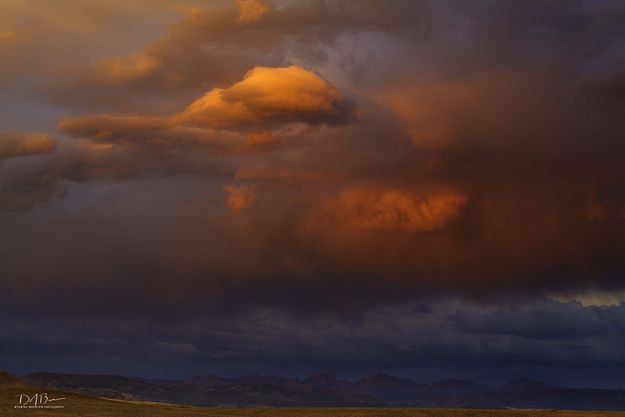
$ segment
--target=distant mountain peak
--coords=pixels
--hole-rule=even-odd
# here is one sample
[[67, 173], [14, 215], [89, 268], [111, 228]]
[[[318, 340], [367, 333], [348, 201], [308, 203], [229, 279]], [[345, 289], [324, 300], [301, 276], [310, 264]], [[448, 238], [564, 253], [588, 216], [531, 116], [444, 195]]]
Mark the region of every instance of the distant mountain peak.
[[424, 384], [418, 384], [411, 380], [406, 378], [400, 378], [379, 372], [364, 378], [354, 383], [354, 385], [363, 389], [369, 392], [390, 392], [394, 390], [401, 392], [420, 390], [426, 387]]
[[341, 383], [340, 382], [334, 375], [327, 373], [317, 373], [309, 376], [306, 380], [306, 382], [322, 385], [333, 384]]
[[289, 378], [271, 375], [255, 374], [244, 376], [244, 377], [237, 378], [237, 381], [244, 383], [271, 383], [296, 382], [296, 380]]
[[368, 384], [391, 385], [395, 385], [416, 384], [409, 379], [401, 379], [397, 377], [379, 372], [364, 378], [359, 381], [358, 380], [358, 384]]
[[451, 378], [445, 380], [437, 381], [432, 384], [434, 386], [449, 386], [447, 387], [456, 386], [481, 386], [481, 385], [473, 381], [460, 379]]

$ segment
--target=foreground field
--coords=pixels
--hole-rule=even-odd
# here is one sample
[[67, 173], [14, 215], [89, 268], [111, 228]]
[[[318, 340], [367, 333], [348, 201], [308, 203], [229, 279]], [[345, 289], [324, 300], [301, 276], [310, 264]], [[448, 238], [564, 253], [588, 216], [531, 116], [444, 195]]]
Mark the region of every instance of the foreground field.
[[561, 417], [597, 417], [602, 416], [625, 417], [625, 413], [556, 411], [542, 410], [494, 410], [448, 409], [388, 408], [207, 408], [162, 404], [119, 401], [85, 397], [73, 394], [51, 391], [47, 393], [49, 398], [64, 398], [66, 399], [47, 404], [62, 405], [63, 409], [17, 409], [13, 407], [18, 404], [20, 394], [24, 392], [23, 388], [0, 389], [0, 416], [9, 416], [48, 417], [52, 416], [67, 417], [323, 417], [327, 416], [344, 417], [526, 417], [556, 416]]

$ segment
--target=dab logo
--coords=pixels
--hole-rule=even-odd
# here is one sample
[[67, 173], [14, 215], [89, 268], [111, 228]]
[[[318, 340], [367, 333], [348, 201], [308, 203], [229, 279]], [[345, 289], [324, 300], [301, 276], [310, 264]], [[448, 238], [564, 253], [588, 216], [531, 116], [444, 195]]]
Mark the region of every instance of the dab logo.
[[26, 394], [20, 394], [16, 396], [18, 399], [18, 405], [15, 405], [14, 408], [19, 409], [60, 409], [64, 408], [64, 405], [56, 403], [65, 400], [65, 398], [53, 398], [49, 397], [47, 393], [43, 392], [44, 393]]

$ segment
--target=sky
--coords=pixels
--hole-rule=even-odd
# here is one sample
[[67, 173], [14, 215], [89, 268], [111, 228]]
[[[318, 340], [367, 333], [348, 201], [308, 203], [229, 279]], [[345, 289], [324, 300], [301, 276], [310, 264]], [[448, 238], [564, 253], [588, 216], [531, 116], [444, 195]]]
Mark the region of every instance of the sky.
[[625, 3], [614, 0], [539, 0], [528, 2], [485, 0], [63, 0], [0, 0], [0, 369], [19, 374], [37, 371], [120, 374], [157, 378], [179, 378], [208, 373], [230, 376], [258, 373], [298, 377], [322, 371], [353, 379], [380, 371], [425, 382], [454, 377], [495, 385], [520, 376], [571, 386], [625, 387], [625, 122]]

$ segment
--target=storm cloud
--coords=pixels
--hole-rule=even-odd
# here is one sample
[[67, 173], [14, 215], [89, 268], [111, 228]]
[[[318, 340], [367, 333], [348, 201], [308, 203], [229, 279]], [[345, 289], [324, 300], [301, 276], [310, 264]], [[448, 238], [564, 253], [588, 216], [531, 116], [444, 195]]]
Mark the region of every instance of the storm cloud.
[[[40, 313], [61, 319], [60, 337], [42, 324], [51, 342], [40, 349], [63, 350], [76, 343], [85, 359], [102, 354], [108, 357], [130, 345], [151, 352], [151, 360], [174, 354], [181, 374], [198, 362], [208, 371], [218, 358], [241, 358], [272, 369], [282, 358], [352, 374], [359, 370], [439, 367], [434, 376], [452, 363], [473, 377], [482, 365], [487, 379], [503, 377], [495, 371], [546, 374], [566, 363], [620, 364], [622, 305], [590, 306], [551, 299], [548, 294], [622, 291], [625, 249], [625, 168], [623, 63], [625, 6], [615, 1], [538, 1], [528, 2], [277, 0], [197, 1], [174, 5], [165, 1], [130, 9], [114, 4], [98, 29], [85, 35], [102, 47], [81, 59], [78, 47], [66, 53], [68, 64], [38, 53], [43, 41], [16, 5], [11, 11], [15, 23], [0, 32], [15, 31], [16, 38], [0, 40], [0, 55], [25, 43], [10, 72], [0, 71], [0, 83], [30, 94], [0, 99], [31, 111], [14, 120], [2, 119], [0, 138], [0, 211], [4, 313], [19, 322]], [[102, 33], [114, 32], [121, 21], [153, 28], [121, 45], [104, 46]], [[124, 316], [131, 329], [118, 329], [108, 317]], [[149, 10], [161, 19], [151, 27], [141, 16]], [[91, 320], [102, 323], [102, 334], [85, 330]], [[20, 69], [39, 59], [43, 68], [20, 73]], [[172, 6], [180, 14], [166, 29]], [[77, 9], [88, 23], [93, 9]], [[145, 319], [145, 334], [131, 337]], [[166, 319], [172, 322], [158, 330], [155, 323]], [[42, 235], [56, 244], [29, 238]], [[24, 336], [23, 345], [38, 344]], [[179, 323], [193, 323], [179, 332]]]

